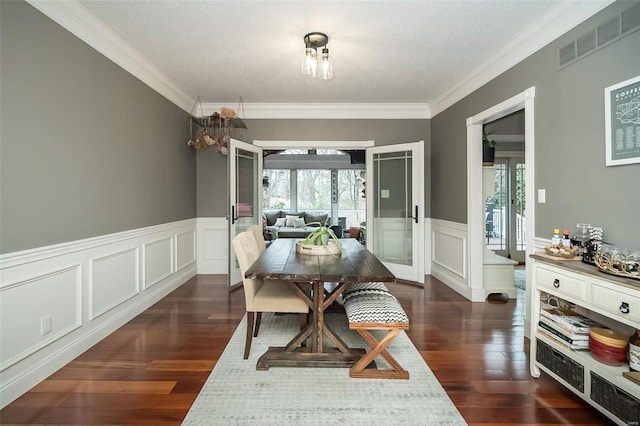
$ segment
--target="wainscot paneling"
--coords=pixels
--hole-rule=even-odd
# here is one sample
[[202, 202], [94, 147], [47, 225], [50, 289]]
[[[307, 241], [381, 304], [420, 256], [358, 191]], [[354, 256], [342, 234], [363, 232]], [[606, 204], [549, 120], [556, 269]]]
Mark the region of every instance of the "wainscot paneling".
[[178, 287], [196, 274], [196, 218], [8, 254], [0, 255], [0, 407], [3, 407]]
[[[435, 277], [460, 294], [471, 300], [476, 296], [468, 284], [468, 233], [466, 225], [458, 223], [436, 219], [431, 219], [431, 274]], [[484, 295], [480, 295], [480, 300], [484, 300]]]
[[198, 263], [197, 261], [198, 274], [228, 274], [228, 252], [229, 248], [228, 229], [228, 220], [225, 218], [198, 218], [197, 221]]
[[174, 271], [173, 248], [174, 244], [173, 242], [174, 236], [157, 240], [143, 245], [143, 277], [144, 288], [147, 289], [160, 282], [171, 275]]
[[424, 218], [424, 254], [423, 258], [424, 266], [424, 275], [431, 275], [432, 273], [431, 269], [432, 265], [432, 246], [431, 242], [432, 234], [432, 218]]
[[91, 260], [89, 278], [89, 294], [90, 306], [89, 318], [93, 320], [108, 311], [136, 296], [139, 292], [139, 250], [136, 246], [119, 252]]

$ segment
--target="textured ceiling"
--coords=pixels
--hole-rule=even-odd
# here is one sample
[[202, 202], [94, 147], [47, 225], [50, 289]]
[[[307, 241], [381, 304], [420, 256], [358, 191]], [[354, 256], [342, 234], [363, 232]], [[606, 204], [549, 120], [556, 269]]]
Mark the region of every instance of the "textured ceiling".
[[[558, 13], [561, 7], [567, 7], [567, 1], [529, 0], [495, 1], [288, 1], [147, 1], [89, 0], [79, 2], [138, 52], [191, 100], [200, 97], [205, 102], [237, 104], [241, 95], [245, 103], [413, 103], [432, 104], [499, 53], [504, 54], [510, 43], [537, 28], [545, 17]], [[330, 39], [328, 46], [334, 59], [334, 79], [328, 82], [309, 78], [300, 72], [304, 34], [312, 31], [326, 32]]]

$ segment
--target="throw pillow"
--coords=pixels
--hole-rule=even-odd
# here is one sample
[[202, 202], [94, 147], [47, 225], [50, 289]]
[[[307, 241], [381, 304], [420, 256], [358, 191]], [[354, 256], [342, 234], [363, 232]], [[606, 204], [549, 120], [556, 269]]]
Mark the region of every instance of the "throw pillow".
[[286, 218], [286, 222], [285, 226], [290, 227], [295, 227], [293, 219], [299, 219], [299, 217], [297, 216], [293, 216], [287, 215]]
[[281, 227], [286, 226], [286, 218], [279, 218], [275, 220], [274, 226]]
[[294, 227], [297, 228], [302, 228], [305, 226], [305, 222], [304, 219], [300, 218], [295, 218], [293, 219]]
[[[314, 214], [306, 213], [305, 216], [306, 222], [307, 224], [314, 223], [314, 224], [309, 226], [322, 226], [326, 224], [328, 218], [328, 214]], [[313, 222], [318, 222], [319, 224], [315, 223]]]
[[274, 226], [275, 223], [278, 218], [281, 217], [281, 211], [272, 211], [270, 212], [263, 212], [263, 213], [266, 218], [268, 227], [269, 226]]

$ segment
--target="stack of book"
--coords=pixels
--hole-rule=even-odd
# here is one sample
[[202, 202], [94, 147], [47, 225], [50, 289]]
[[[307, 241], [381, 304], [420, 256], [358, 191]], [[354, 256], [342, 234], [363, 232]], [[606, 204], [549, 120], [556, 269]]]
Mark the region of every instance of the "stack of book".
[[542, 308], [537, 328], [538, 332], [556, 343], [567, 348], [577, 350], [589, 350], [589, 329], [592, 327], [601, 327], [602, 325], [588, 318], [578, 314], [573, 311], [550, 308]]

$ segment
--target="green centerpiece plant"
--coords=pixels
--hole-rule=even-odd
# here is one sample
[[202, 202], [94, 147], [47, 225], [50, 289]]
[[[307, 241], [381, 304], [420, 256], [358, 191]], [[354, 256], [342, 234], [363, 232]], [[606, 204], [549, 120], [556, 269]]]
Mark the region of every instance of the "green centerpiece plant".
[[315, 254], [320, 254], [316, 251], [313, 251], [311, 246], [322, 246], [327, 253], [333, 255], [339, 255], [342, 251], [342, 246], [340, 240], [331, 227], [319, 222], [312, 222], [306, 225], [309, 226], [317, 226], [317, 229], [313, 230], [304, 240], [300, 241], [301, 252], [305, 253], [305, 248], [306, 246], [306, 251]]

